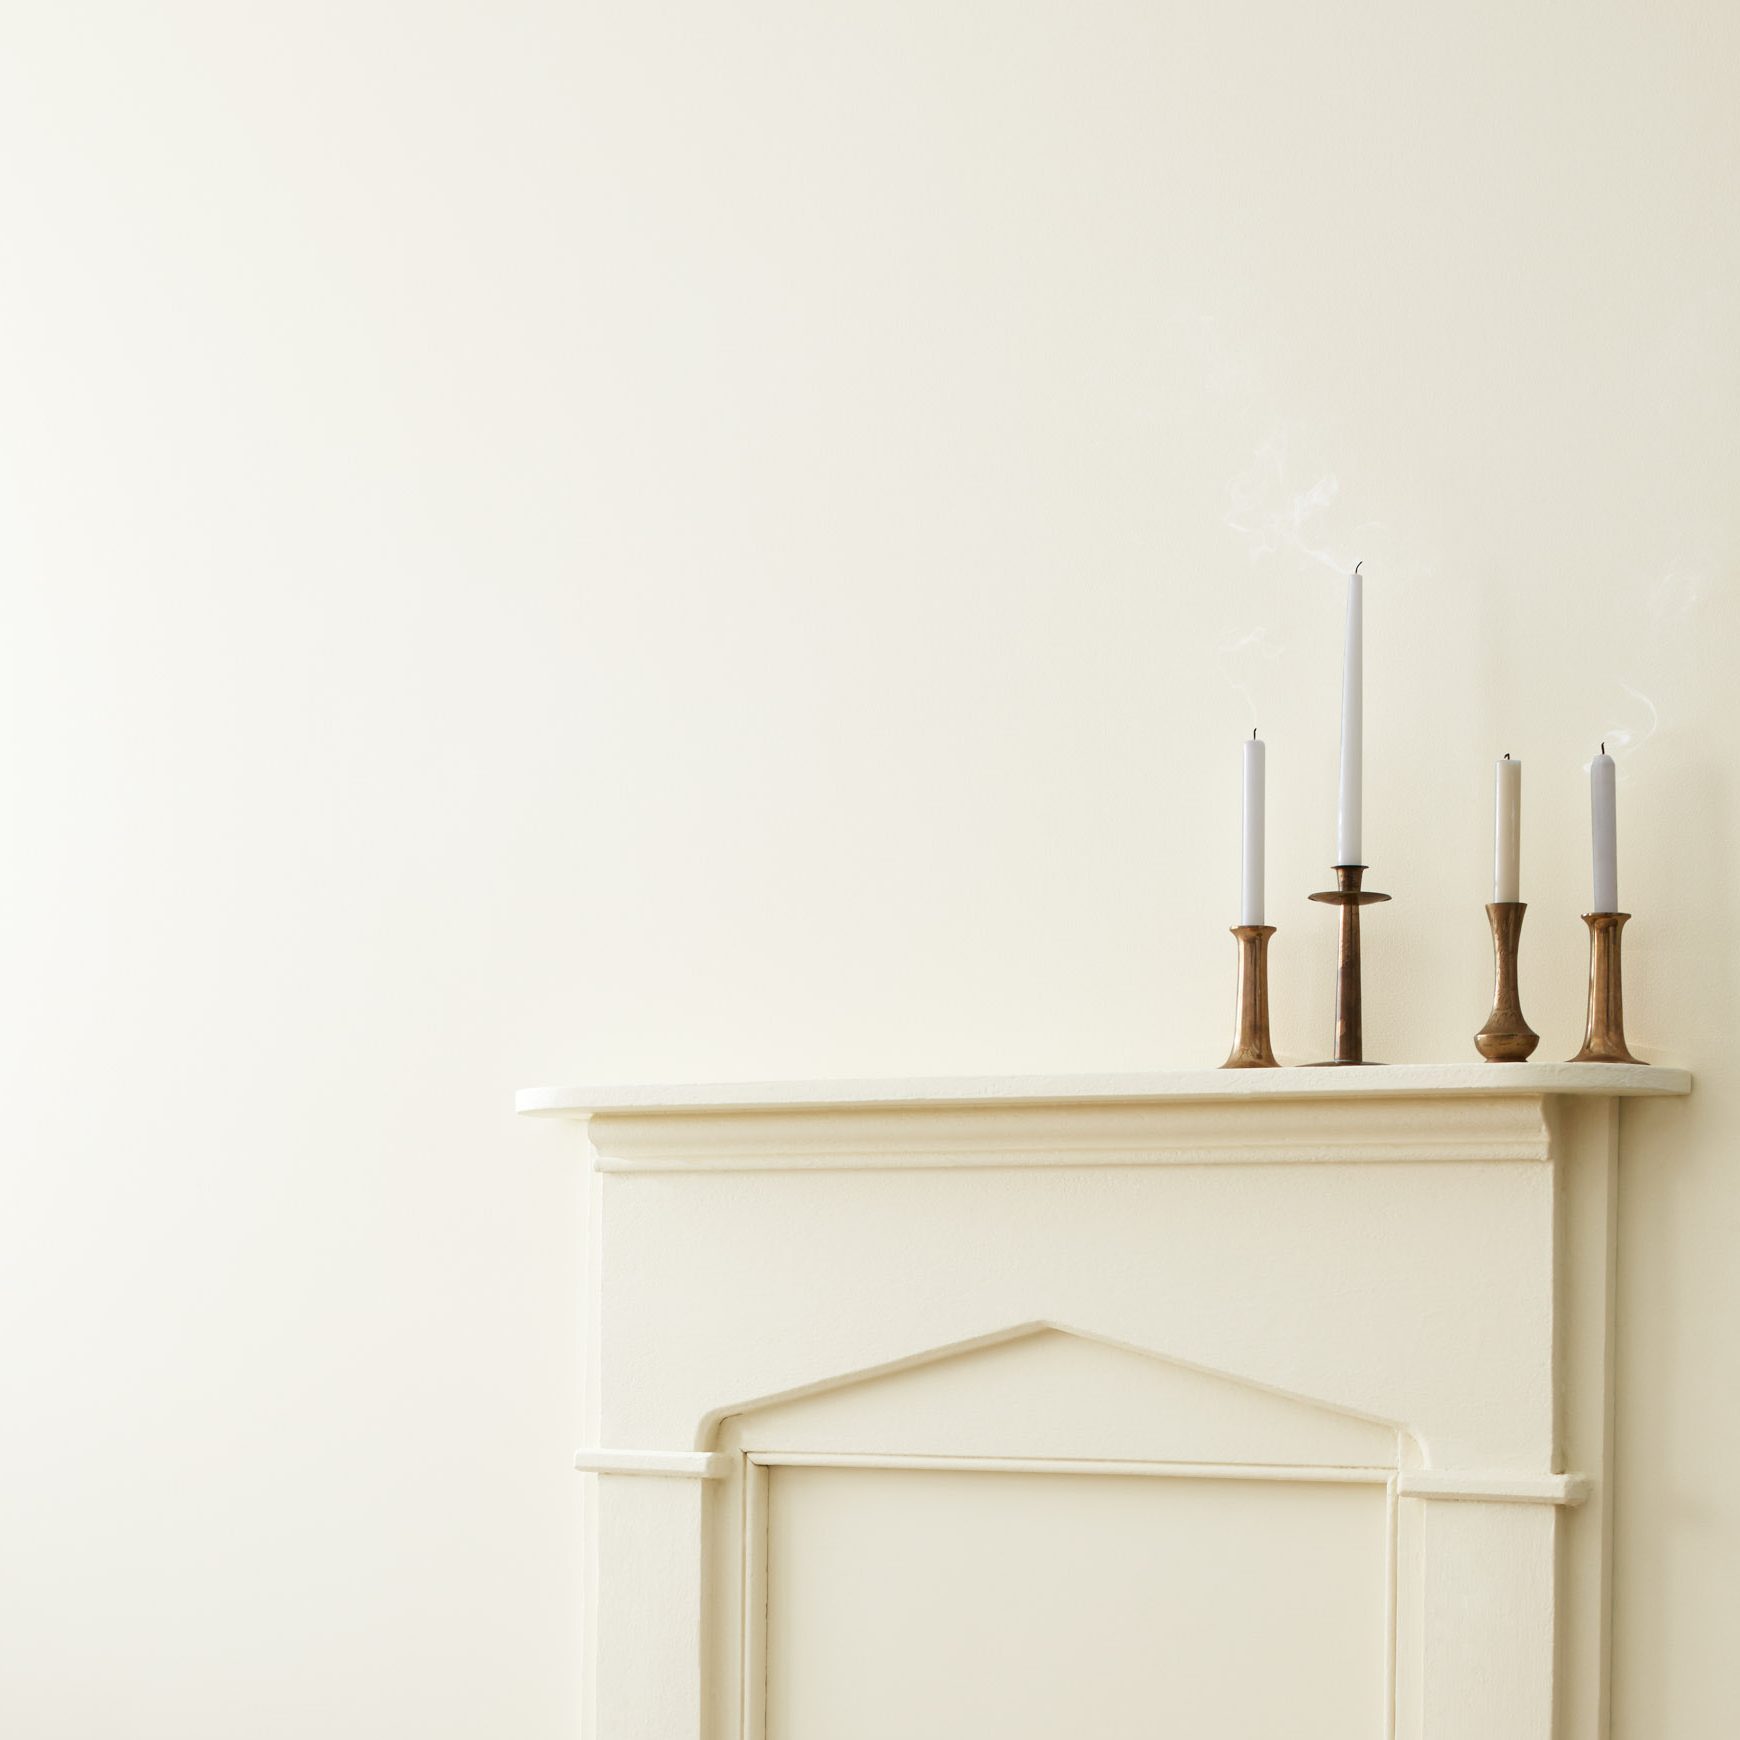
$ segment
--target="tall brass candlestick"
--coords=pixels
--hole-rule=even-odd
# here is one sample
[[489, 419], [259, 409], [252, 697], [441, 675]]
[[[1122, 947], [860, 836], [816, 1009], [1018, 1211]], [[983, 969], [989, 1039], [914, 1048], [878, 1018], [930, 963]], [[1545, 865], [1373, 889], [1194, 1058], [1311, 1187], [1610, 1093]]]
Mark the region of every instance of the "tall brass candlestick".
[[1518, 901], [1492, 902], [1485, 908], [1492, 931], [1495, 957], [1494, 1006], [1485, 1025], [1475, 1037], [1476, 1047], [1489, 1062], [1519, 1062], [1527, 1059], [1539, 1043], [1539, 1037], [1529, 1028], [1522, 1015], [1518, 985], [1518, 948], [1526, 903]]
[[1359, 1065], [1364, 1063], [1360, 907], [1390, 900], [1390, 895], [1361, 890], [1365, 865], [1335, 865], [1336, 890], [1311, 894], [1311, 900], [1340, 907], [1336, 984], [1335, 1055], [1328, 1062], [1334, 1065]]
[[1222, 1068], [1279, 1067], [1270, 1042], [1267, 964], [1268, 944], [1277, 927], [1267, 925], [1242, 925], [1231, 928], [1239, 944], [1234, 1046]]
[[1621, 963], [1621, 931], [1631, 915], [1620, 912], [1584, 913], [1583, 920], [1589, 928], [1591, 949], [1587, 1026], [1582, 1050], [1570, 1061], [1604, 1063], [1643, 1063], [1629, 1052], [1623, 1029], [1623, 1001]]

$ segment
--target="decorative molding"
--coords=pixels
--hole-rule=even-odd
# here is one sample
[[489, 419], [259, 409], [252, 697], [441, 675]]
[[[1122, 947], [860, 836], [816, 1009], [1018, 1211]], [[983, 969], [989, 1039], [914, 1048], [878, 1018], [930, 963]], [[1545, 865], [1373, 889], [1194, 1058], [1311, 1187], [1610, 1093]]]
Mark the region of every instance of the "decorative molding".
[[573, 1460], [576, 1470], [587, 1473], [712, 1480], [724, 1478], [732, 1472], [735, 1457], [710, 1452], [635, 1451], [595, 1449], [579, 1451]]
[[1398, 1476], [1394, 1468], [1224, 1463], [1191, 1463], [1078, 1459], [803, 1452], [756, 1450], [746, 1453], [754, 1466], [937, 1472], [1086, 1475], [1299, 1484], [1365, 1485], [1386, 1486]]
[[1343, 1467], [1235, 1463], [1185, 1463], [1076, 1459], [911, 1455], [755, 1450], [746, 1453], [755, 1466], [1032, 1474], [1093, 1474], [1158, 1478], [1320, 1484], [1396, 1485], [1397, 1496], [1403, 1499], [1578, 1506], [1589, 1497], [1591, 1481], [1577, 1474], [1541, 1475], [1464, 1471], [1410, 1471], [1381, 1466]]
[[1675, 1095], [1690, 1091], [1686, 1071], [1646, 1066], [1484, 1063], [1464, 1066], [1390, 1066], [1357, 1072], [1329, 1069], [1191, 1072], [1164, 1075], [645, 1089], [533, 1089], [518, 1096], [523, 1113], [586, 1118], [598, 1170], [608, 1172], [871, 1170], [1237, 1164], [1337, 1164], [1347, 1162], [1546, 1161], [1552, 1144], [1548, 1109], [1557, 1096]]
[[[1577, 1474], [1539, 1475], [1453, 1471], [1411, 1471], [1376, 1465], [1348, 1467], [1227, 1462], [1200, 1463], [1121, 1460], [824, 1452], [757, 1449], [747, 1452], [747, 1461], [756, 1466], [1033, 1474], [1038, 1473], [1115, 1475], [1178, 1479], [1385, 1485], [1395, 1480], [1399, 1498], [1578, 1506], [1588, 1498], [1592, 1483]], [[574, 1468], [585, 1473], [716, 1480], [730, 1477], [741, 1458], [726, 1452], [631, 1451], [596, 1449], [576, 1453]]]
[[1399, 1478], [1398, 1495], [1403, 1498], [1494, 1503], [1541, 1504], [1575, 1507], [1585, 1502], [1591, 1490], [1591, 1481], [1579, 1474], [1551, 1474], [1490, 1473], [1435, 1471], [1404, 1471]]
[[691, 1441], [718, 1451], [775, 1454], [787, 1460], [801, 1453], [957, 1459], [986, 1456], [1020, 1465], [1109, 1464], [1364, 1468], [1386, 1477], [1397, 1468], [1425, 1466], [1422, 1449], [1404, 1426], [1335, 1404], [1055, 1322], [1039, 1321], [919, 1351], [882, 1366], [833, 1374], [780, 1395], [739, 1402], [704, 1416]]
[[1291, 1101], [1094, 1103], [967, 1107], [798, 1109], [781, 1111], [606, 1113], [592, 1115], [589, 1132], [599, 1170], [610, 1172], [861, 1170], [1382, 1162], [1545, 1161], [1551, 1136], [1540, 1098], [1495, 1097], [1459, 1101], [1374, 1097], [1309, 1103]]

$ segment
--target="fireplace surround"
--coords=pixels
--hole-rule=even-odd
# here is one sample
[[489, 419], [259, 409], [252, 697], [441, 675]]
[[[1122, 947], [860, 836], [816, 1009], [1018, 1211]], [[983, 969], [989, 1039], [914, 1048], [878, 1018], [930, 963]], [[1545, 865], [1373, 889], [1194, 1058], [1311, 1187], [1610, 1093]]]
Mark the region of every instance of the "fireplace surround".
[[1685, 1071], [1640, 1065], [1476, 1064], [1071, 1077], [525, 1091], [523, 1113], [581, 1121], [590, 1158], [587, 1422], [587, 1708], [596, 1740], [854, 1740], [874, 1734], [1124, 1735], [1285, 1733], [1303, 1740], [1541, 1740], [1606, 1732], [1615, 1202], [1623, 1100], [1690, 1092]]

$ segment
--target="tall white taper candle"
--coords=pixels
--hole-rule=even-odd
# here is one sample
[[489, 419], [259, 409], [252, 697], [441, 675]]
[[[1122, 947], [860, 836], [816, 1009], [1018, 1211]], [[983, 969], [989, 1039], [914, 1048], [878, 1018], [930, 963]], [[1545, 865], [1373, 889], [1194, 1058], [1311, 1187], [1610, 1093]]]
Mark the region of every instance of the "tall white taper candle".
[[1493, 903], [1514, 903], [1520, 901], [1521, 764], [1507, 755], [1496, 763], [1495, 811], [1495, 845]]
[[1265, 745], [1253, 732], [1252, 739], [1243, 744], [1242, 864], [1241, 926], [1262, 926], [1265, 922]]
[[1604, 745], [1590, 766], [1593, 870], [1593, 901], [1591, 911], [1598, 913], [1617, 912], [1619, 908], [1617, 890], [1616, 773], [1614, 759], [1607, 755]]
[[1363, 581], [1357, 565], [1348, 582], [1337, 824], [1337, 865], [1362, 865], [1363, 629]]

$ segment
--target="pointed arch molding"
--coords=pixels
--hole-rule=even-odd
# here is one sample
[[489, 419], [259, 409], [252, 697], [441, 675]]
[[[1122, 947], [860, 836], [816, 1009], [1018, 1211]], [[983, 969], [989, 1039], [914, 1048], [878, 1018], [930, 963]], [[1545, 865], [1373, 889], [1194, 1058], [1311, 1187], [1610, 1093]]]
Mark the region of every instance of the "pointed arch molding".
[[1155, 1477], [1396, 1482], [1400, 1497], [1578, 1505], [1590, 1484], [1582, 1475], [1432, 1470], [1405, 1425], [1375, 1419], [1061, 1325], [1034, 1323], [931, 1350], [874, 1370], [847, 1373], [781, 1394], [719, 1409], [700, 1434], [714, 1449], [581, 1451], [574, 1462], [580, 1472], [718, 1480], [730, 1477], [743, 1455], [768, 1465], [913, 1468], [962, 1471], [1139, 1473]]
[[[768, 1740], [844, 1657], [810, 1646], [813, 1601], [796, 1618], [777, 1591], [832, 1572], [827, 1531], [880, 1504], [904, 1542], [903, 1505], [1008, 1509], [998, 1541], [1026, 1539], [1025, 1506], [1127, 1507], [1131, 1528], [1177, 1525], [1151, 1574], [1164, 1580], [1244, 1564], [1267, 1600], [1300, 1562], [1296, 1546], [1263, 1558], [1264, 1530], [1331, 1515], [1305, 1493], [1343, 1488], [1371, 1548], [1370, 1735], [1535, 1740], [1605, 1734], [1615, 1190], [1621, 1099], [1690, 1091], [1675, 1069], [1529, 1065], [720, 1089], [534, 1090], [522, 1109], [585, 1119], [592, 1153], [589, 1342], [587, 1549], [593, 1580], [587, 1635], [588, 1733], [693, 1740]], [[1333, 1629], [1364, 1597], [1325, 1587], [1298, 1602], [1299, 1624]], [[1260, 1626], [1222, 1637], [1183, 1595], [1214, 1656], [1259, 1648]], [[906, 1553], [923, 1588], [936, 1529], [914, 1522]], [[1115, 1726], [1092, 1702], [1117, 1675], [1083, 1683], [1083, 1731]], [[881, 1627], [903, 1608], [896, 1589], [864, 1610]], [[896, 1648], [876, 1684], [898, 1701], [902, 1660]], [[1251, 1658], [1227, 1683], [1258, 1685], [1268, 1668]], [[983, 1585], [990, 1607], [1012, 1571], [1006, 1562]], [[956, 1556], [931, 1571], [972, 1582]], [[1322, 1716], [1346, 1740], [1347, 1711]]]

